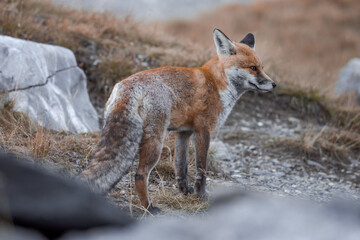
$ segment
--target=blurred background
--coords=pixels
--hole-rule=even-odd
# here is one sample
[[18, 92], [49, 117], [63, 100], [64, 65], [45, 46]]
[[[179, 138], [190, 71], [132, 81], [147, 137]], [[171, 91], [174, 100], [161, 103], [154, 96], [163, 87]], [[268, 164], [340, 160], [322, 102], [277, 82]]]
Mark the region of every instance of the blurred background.
[[155, 0], [145, 0], [127, 1], [105, 0], [101, 1], [91, 0], [88, 1], [84, 0], [51, 0], [54, 2], [79, 9], [104, 12], [105, 11], [111, 12], [116, 15], [122, 17], [131, 16], [138, 20], [171, 20], [176, 18], [185, 19], [197, 17], [195, 16], [206, 11], [213, 10], [217, 7], [231, 3], [247, 3], [255, 1], [253, 0], [206, 0], [196, 1], [184, 0], [180, 1], [172, 0], [167, 1]]

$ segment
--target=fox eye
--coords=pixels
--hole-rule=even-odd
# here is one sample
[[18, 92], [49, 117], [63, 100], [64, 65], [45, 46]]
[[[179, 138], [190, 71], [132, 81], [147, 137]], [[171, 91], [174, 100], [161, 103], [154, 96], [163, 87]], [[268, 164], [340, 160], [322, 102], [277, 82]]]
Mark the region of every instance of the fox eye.
[[255, 66], [250, 66], [250, 69], [254, 71], [257, 71], [257, 67]]

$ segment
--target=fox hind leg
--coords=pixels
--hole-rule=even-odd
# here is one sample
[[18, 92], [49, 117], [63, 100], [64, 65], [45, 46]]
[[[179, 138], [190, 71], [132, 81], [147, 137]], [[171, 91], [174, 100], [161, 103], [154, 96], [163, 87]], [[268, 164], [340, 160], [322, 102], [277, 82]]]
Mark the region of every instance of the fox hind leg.
[[195, 192], [198, 197], [205, 199], [208, 197], [206, 191], [206, 178], [207, 162], [207, 158], [210, 140], [210, 135], [209, 131], [205, 130], [195, 132], [195, 136], [196, 162], [197, 174], [196, 178], [195, 187]]
[[179, 191], [186, 195], [190, 193], [190, 194], [194, 192], [193, 188], [188, 186], [187, 171], [188, 173], [188, 156], [189, 148], [190, 136], [192, 135], [192, 131], [186, 131], [182, 132], [178, 132], [177, 134], [176, 143], [175, 162], [176, 172], [176, 176], [177, 184]]
[[153, 206], [148, 195], [148, 179], [150, 174], [152, 170], [159, 161], [163, 145], [165, 134], [165, 128], [164, 131], [160, 133], [155, 136], [143, 137], [140, 147], [139, 158], [139, 165], [135, 177], [135, 185], [137, 194], [142, 205], [144, 207], [151, 213], [154, 214], [160, 212], [160, 209]]

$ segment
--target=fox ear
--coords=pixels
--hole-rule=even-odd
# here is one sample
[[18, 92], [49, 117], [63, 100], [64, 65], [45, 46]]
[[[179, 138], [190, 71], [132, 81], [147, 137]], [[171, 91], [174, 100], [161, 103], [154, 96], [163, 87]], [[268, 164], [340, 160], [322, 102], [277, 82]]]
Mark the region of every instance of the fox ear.
[[220, 30], [216, 28], [215, 28], [213, 32], [213, 36], [217, 51], [217, 54], [220, 55], [232, 55], [236, 54], [236, 51], [234, 43]]
[[253, 34], [252, 33], [248, 33], [244, 38], [244, 39], [239, 42], [247, 45], [251, 48], [255, 50], [255, 38]]

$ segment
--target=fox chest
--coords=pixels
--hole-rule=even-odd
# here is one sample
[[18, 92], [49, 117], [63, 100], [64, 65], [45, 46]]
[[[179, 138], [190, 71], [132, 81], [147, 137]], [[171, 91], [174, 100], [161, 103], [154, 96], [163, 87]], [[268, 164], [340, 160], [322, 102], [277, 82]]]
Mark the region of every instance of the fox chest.
[[225, 89], [226, 90], [220, 91], [220, 99], [222, 107], [222, 111], [218, 114], [216, 129], [219, 129], [225, 122], [230, 114], [236, 103], [243, 94], [246, 91], [243, 91], [239, 93], [233, 85], [229, 84], [227, 88]]

